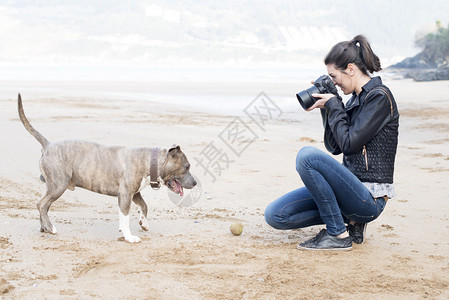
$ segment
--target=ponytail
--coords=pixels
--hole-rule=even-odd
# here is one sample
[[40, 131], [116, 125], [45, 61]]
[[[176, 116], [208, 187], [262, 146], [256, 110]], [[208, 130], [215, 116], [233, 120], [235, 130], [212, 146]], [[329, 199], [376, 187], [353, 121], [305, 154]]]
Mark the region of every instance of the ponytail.
[[368, 41], [363, 35], [357, 35], [350, 41], [344, 41], [339, 43], [332, 47], [332, 48], [326, 56], [324, 61], [325, 65], [331, 64], [335, 64], [338, 69], [343, 70], [347, 69], [349, 63], [353, 63], [365, 74], [377, 72], [382, 70], [379, 58], [374, 54]]

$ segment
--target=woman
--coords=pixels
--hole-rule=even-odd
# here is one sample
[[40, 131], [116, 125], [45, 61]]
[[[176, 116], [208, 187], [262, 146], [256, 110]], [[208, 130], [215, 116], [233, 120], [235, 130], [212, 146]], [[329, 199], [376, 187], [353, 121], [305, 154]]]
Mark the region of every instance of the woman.
[[345, 105], [341, 102], [341, 98], [332, 94], [313, 94], [318, 100], [309, 110], [321, 108], [325, 129], [324, 140], [326, 149], [335, 155], [343, 153], [343, 165], [329, 155], [313, 147], [305, 147], [300, 150], [296, 159], [296, 168], [305, 186], [284, 195], [266, 207], [265, 218], [268, 224], [277, 229], [293, 229], [322, 224], [326, 224], [326, 229], [321, 230], [314, 238], [298, 244], [297, 248], [303, 250], [352, 250], [352, 242], [359, 244], [364, 243], [366, 224], [377, 218], [383, 210], [388, 199], [395, 195], [393, 184], [394, 164], [398, 139], [399, 116], [395, 100], [389, 89], [384, 85], [379, 77], [371, 77], [370, 74], [381, 70], [380, 60], [373, 52], [369, 43], [364, 36], [358, 35], [351, 40], [338, 43], [330, 50], [324, 61], [329, 75], [335, 85], [339, 86], [344, 94], [353, 94]]

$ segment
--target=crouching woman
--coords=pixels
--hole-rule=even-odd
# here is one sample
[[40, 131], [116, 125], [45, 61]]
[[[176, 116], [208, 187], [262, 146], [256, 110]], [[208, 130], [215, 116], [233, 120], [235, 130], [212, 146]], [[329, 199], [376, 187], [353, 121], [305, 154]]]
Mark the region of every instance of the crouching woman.
[[373, 52], [369, 43], [365, 37], [358, 35], [351, 40], [338, 43], [330, 51], [324, 61], [329, 75], [334, 83], [345, 95], [352, 94], [345, 106], [342, 102], [341, 98], [332, 94], [312, 94], [313, 97], [319, 98], [309, 110], [321, 109], [325, 131], [324, 138], [326, 149], [334, 155], [343, 154], [342, 164], [329, 155], [314, 147], [304, 147], [299, 151], [296, 161], [296, 168], [305, 186], [288, 193], [268, 205], [265, 211], [266, 222], [274, 228], [283, 230], [301, 228], [322, 224], [327, 225], [315, 237], [298, 244], [297, 248], [301, 250], [351, 250], [353, 242], [360, 244], [364, 242], [367, 224], [377, 218], [384, 209], [388, 199], [395, 195], [393, 184], [394, 165], [398, 140], [399, 115], [394, 97], [388, 87], [383, 84], [380, 77], [372, 77], [371, 74], [381, 70], [380, 60]]

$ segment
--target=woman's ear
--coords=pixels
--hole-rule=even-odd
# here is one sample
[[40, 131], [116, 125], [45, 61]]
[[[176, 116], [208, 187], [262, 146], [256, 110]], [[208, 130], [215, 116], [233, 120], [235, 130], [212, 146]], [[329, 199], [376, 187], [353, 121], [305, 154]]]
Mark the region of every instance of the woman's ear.
[[357, 68], [355, 64], [351, 63], [349, 63], [346, 70], [344, 71], [351, 76], [354, 76], [355, 73]]
[[349, 76], [353, 76], [358, 72], [356, 71], [360, 71], [359, 67], [357, 67], [357, 65], [353, 63], [349, 63], [348, 66], [347, 70], [346, 68], [346, 73], [350, 74], [349, 75]]

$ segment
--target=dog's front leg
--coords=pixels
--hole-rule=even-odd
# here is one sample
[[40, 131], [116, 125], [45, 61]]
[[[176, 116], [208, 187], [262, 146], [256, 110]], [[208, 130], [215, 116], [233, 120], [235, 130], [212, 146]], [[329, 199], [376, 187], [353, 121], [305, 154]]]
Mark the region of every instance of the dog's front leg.
[[143, 230], [147, 231], [149, 230], [149, 226], [147, 220], [147, 215], [148, 209], [146, 204], [143, 198], [140, 193], [140, 191], [133, 196], [133, 202], [136, 204], [140, 207], [139, 212], [139, 224]]
[[119, 207], [119, 229], [123, 234], [125, 240], [131, 243], [136, 243], [141, 241], [142, 240], [138, 237], [131, 234], [129, 224], [129, 213], [132, 199], [133, 195], [124, 195], [120, 194], [118, 197]]

